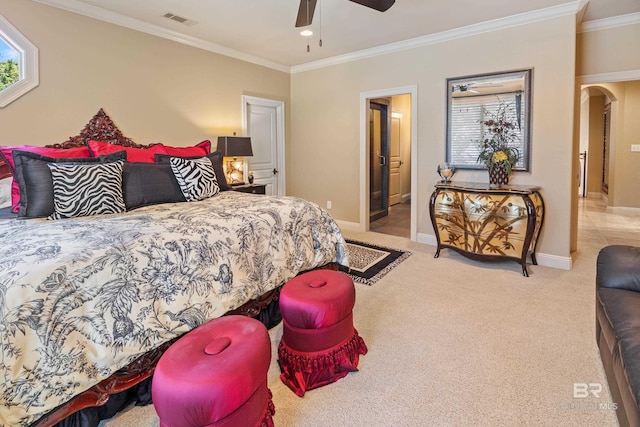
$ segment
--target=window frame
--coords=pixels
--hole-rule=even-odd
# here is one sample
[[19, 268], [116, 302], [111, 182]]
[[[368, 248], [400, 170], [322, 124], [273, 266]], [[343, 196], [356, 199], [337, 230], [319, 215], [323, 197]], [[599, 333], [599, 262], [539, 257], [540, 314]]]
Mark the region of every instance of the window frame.
[[0, 91], [0, 108], [4, 107], [23, 95], [30, 91], [39, 85], [38, 48], [32, 43], [0, 14], [0, 38], [13, 49], [19, 53], [19, 80]]

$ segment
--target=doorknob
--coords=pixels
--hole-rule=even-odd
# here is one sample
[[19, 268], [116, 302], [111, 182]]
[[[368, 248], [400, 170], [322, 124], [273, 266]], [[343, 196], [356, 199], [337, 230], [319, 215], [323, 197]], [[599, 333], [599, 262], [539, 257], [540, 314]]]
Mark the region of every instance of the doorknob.
[[386, 160], [385, 156], [379, 156], [379, 165], [381, 166], [385, 166], [386, 164]]
[[275, 167], [273, 170], [273, 175], [277, 175], [278, 173], [278, 171]]

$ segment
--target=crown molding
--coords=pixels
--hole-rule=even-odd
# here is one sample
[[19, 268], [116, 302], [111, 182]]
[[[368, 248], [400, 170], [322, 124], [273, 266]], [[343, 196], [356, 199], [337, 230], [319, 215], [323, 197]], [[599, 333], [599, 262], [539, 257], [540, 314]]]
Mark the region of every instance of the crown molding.
[[584, 0], [579, 0], [551, 7], [514, 15], [507, 17], [471, 25], [407, 40], [388, 44], [347, 54], [290, 67], [292, 74], [335, 65], [391, 53], [444, 42], [473, 36], [499, 30], [569, 15], [576, 15], [583, 9], [585, 4]]
[[133, 18], [126, 16], [75, 0], [34, 0], [37, 2], [78, 14], [149, 34], [194, 47], [255, 64], [276, 70], [289, 73], [291, 67], [274, 62], [214, 43], [190, 36]]
[[579, 26], [578, 33], [590, 32], [623, 26], [627, 25], [640, 24], [640, 12], [638, 12], [614, 17], [584, 22]]
[[[577, 15], [583, 11], [587, 0], [578, 0], [551, 7], [515, 15], [429, 35], [336, 56], [291, 67], [184, 34], [75, 0], [34, 0], [37, 2], [78, 14], [159, 37], [276, 70], [292, 74], [401, 51], [463, 38], [568, 15]], [[624, 19], [611, 18], [604, 20], [590, 21], [582, 24], [582, 31], [589, 31], [640, 22], [640, 13], [620, 16]], [[601, 24], [600, 21], [609, 21]]]
[[640, 69], [632, 70], [616, 72], [594, 74], [577, 76], [575, 81], [579, 84], [586, 84], [609, 83], [627, 81], [640, 80]]

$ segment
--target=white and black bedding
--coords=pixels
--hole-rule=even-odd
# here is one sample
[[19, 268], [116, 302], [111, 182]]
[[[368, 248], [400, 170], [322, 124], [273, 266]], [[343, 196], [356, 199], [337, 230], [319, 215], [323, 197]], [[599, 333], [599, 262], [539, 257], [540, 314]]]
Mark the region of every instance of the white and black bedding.
[[156, 144], [140, 146], [123, 135], [101, 109], [76, 138], [51, 146], [0, 146], [0, 291], [0, 425], [49, 425], [87, 415], [96, 426], [95, 406], [147, 383], [160, 354], [174, 339], [205, 322], [234, 310], [253, 316], [277, 296], [277, 289], [287, 280], [304, 271], [332, 264], [347, 265], [344, 240], [334, 220], [317, 205], [297, 198], [256, 195], [230, 191], [223, 175], [221, 153], [211, 152], [208, 140], [187, 148]]
[[333, 219], [316, 205], [297, 198], [260, 196], [228, 191], [200, 201], [149, 206], [124, 213], [50, 221], [46, 219], [0, 220], [0, 378], [1, 382], [0, 425], [27, 425], [57, 406], [102, 380], [147, 351], [239, 306], [277, 287], [300, 272], [333, 262], [346, 264], [344, 240]]

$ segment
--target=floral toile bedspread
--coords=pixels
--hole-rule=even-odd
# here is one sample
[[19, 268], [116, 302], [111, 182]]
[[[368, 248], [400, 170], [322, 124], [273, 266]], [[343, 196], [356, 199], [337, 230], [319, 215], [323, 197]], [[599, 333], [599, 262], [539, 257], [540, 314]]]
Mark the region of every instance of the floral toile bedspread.
[[280, 285], [300, 272], [334, 261], [346, 265], [345, 243], [339, 229], [331, 217], [316, 205], [296, 198], [259, 196], [229, 191], [212, 198], [197, 202], [150, 206], [122, 214], [51, 221], [43, 219], [0, 221], [0, 425], [27, 425], [160, 344], [178, 336]]

